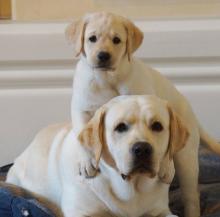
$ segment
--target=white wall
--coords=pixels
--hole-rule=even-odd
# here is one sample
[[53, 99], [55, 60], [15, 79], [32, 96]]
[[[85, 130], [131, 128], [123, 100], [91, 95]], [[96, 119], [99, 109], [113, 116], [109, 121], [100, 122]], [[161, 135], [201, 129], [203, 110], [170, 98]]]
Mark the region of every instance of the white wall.
[[[11, 162], [28, 144], [39, 129], [51, 123], [63, 121], [70, 119], [70, 110], [71, 88], [75, 62], [72, 57], [71, 48], [66, 44], [63, 33], [67, 23], [44, 23], [24, 24], [0, 24], [0, 165]], [[205, 128], [213, 135], [220, 140], [220, 47], [219, 39], [220, 37], [220, 19], [201, 19], [191, 20], [188, 19], [184, 20], [174, 20], [136, 21], [136, 24], [143, 30], [145, 37], [143, 45], [136, 54], [146, 62], [159, 70], [166, 76], [172, 80], [180, 91], [189, 99], [198, 117]]]

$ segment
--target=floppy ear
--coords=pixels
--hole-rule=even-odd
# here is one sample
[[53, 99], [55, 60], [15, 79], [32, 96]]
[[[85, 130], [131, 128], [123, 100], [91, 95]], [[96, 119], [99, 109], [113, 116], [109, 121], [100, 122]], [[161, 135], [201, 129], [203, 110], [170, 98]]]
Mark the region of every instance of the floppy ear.
[[174, 154], [181, 150], [185, 145], [189, 136], [189, 133], [186, 127], [181, 119], [177, 113], [168, 105], [168, 110], [170, 118], [170, 127], [169, 125], [170, 130], [170, 134], [168, 148], [166, 153], [161, 163], [159, 173], [159, 177], [162, 182], [169, 184], [172, 182], [174, 175], [175, 171], [173, 162], [173, 158]]
[[101, 155], [103, 149], [104, 141], [104, 122], [105, 112], [105, 108], [101, 107], [95, 114], [93, 118], [89, 121], [85, 128], [80, 133], [78, 138], [80, 142], [87, 150], [91, 152], [92, 156], [94, 159], [96, 163], [96, 165], [98, 165]]
[[67, 26], [65, 33], [67, 39], [70, 43], [74, 45], [75, 53], [76, 58], [80, 53], [84, 52], [84, 36], [86, 25], [86, 20], [87, 19], [83, 18], [79, 20], [77, 20], [69, 25], [70, 26]]
[[189, 136], [189, 133], [186, 127], [181, 119], [177, 113], [168, 105], [168, 109], [170, 118], [170, 135], [168, 149], [169, 154], [169, 158], [172, 159], [175, 153], [176, 153], [182, 149], [185, 145]]
[[127, 32], [126, 50], [128, 57], [129, 62], [131, 54], [137, 50], [141, 44], [143, 40], [143, 34], [140, 29], [136, 26], [130, 21], [126, 19], [124, 22], [125, 28]]

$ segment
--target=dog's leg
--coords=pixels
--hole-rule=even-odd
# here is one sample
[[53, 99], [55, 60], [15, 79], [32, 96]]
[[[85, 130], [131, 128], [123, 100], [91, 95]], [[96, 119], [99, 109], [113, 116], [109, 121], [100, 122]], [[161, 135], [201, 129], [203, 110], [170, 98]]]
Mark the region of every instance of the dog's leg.
[[80, 142], [80, 141], [77, 140], [77, 144], [76, 145], [78, 146], [77, 151], [78, 157], [77, 155], [78, 161], [77, 165], [78, 169], [78, 174], [84, 178], [92, 178], [96, 176], [98, 172], [98, 168], [96, 168], [96, 164], [97, 163], [93, 162], [93, 158], [89, 152], [84, 148]]
[[191, 131], [190, 132], [190, 136], [185, 147], [181, 151], [177, 153], [174, 157], [175, 168], [177, 173], [180, 184], [184, 206], [184, 209], [185, 217], [199, 217], [200, 215], [200, 204], [199, 200], [198, 181], [199, 168], [198, 159], [198, 151], [200, 138], [197, 127], [192, 127]]
[[[76, 143], [78, 155], [78, 162], [77, 167], [78, 165], [78, 170], [77, 170], [79, 175], [85, 178], [90, 178], [96, 176], [97, 172], [96, 164], [91, 160], [93, 159], [91, 155], [83, 146], [77, 138], [77, 145]], [[79, 134], [81, 131], [89, 121], [91, 117], [90, 113], [78, 111], [74, 110], [76, 111], [72, 111], [72, 117], [73, 127], [75, 135], [79, 135]]]
[[72, 126], [76, 134], [79, 134], [81, 131], [89, 121], [91, 119], [92, 115], [90, 113], [81, 111], [76, 109], [72, 109], [71, 114], [72, 122]]
[[61, 208], [63, 213], [65, 217], [112, 217], [109, 213], [104, 203], [97, 198], [93, 191], [88, 185], [88, 181], [87, 180], [79, 181], [74, 182], [70, 180], [66, 180], [63, 184], [63, 190], [61, 198]]

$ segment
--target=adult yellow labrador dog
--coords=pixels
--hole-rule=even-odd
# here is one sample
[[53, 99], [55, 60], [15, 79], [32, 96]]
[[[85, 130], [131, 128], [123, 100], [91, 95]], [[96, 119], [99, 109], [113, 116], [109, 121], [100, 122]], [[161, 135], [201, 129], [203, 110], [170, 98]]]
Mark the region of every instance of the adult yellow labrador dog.
[[[168, 195], [169, 185], [161, 181], [158, 176], [159, 170], [164, 161], [168, 161], [173, 165], [173, 155], [185, 146], [190, 134], [185, 123], [166, 101], [160, 99], [155, 96], [118, 96], [97, 110], [94, 116], [80, 133], [79, 138], [69, 124], [51, 126], [43, 130], [38, 134], [30, 145], [16, 160], [14, 165], [10, 170], [7, 177], [7, 182], [18, 185], [47, 198], [61, 207], [65, 217], [103, 217], [110, 216], [139, 217], [143, 216], [160, 217], [175, 217], [171, 213], [168, 206]], [[78, 147], [78, 138], [99, 166], [100, 170], [99, 174], [93, 179], [84, 179], [78, 175], [78, 162], [80, 157]], [[174, 175], [174, 167], [172, 167], [172, 178]]]
[[[184, 149], [174, 156], [175, 167], [178, 174], [185, 206], [185, 217], [199, 217], [200, 213], [198, 185], [198, 150], [200, 138], [214, 151], [220, 154], [220, 145], [205, 132], [199, 124], [189, 104], [183, 95], [178, 92], [174, 85], [159, 73], [131, 55], [142, 44], [143, 35], [139, 28], [127, 19], [110, 13], [93, 13], [71, 24], [67, 29], [66, 34], [68, 39], [75, 47], [75, 55], [80, 55], [80, 59], [76, 68], [73, 84], [72, 113], [72, 121], [78, 125], [74, 127], [77, 134], [91, 118], [96, 110], [102, 105], [112, 98], [118, 95], [126, 95], [153, 94], [168, 101], [174, 109], [185, 121], [190, 133], [190, 136]], [[85, 177], [94, 176], [96, 165], [93, 163], [91, 155], [83, 149], [79, 140], [79, 155], [81, 155], [80, 161], [78, 162], [80, 174]], [[164, 163], [164, 167], [160, 170], [160, 177], [165, 182], [170, 182], [172, 177], [170, 173], [169, 164]]]

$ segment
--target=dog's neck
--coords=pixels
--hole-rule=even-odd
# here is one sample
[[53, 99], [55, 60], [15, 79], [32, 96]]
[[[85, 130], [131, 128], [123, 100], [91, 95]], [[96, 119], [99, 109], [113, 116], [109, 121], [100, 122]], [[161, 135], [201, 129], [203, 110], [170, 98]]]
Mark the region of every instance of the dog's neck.
[[135, 190], [132, 182], [128, 182], [122, 179], [122, 178], [118, 171], [110, 166], [103, 160], [101, 160], [100, 163], [101, 176], [108, 179], [108, 181], [109, 185], [107, 189], [109, 189], [110, 192], [113, 197], [118, 199], [119, 200], [123, 201], [127, 201], [131, 199], [135, 194]]

